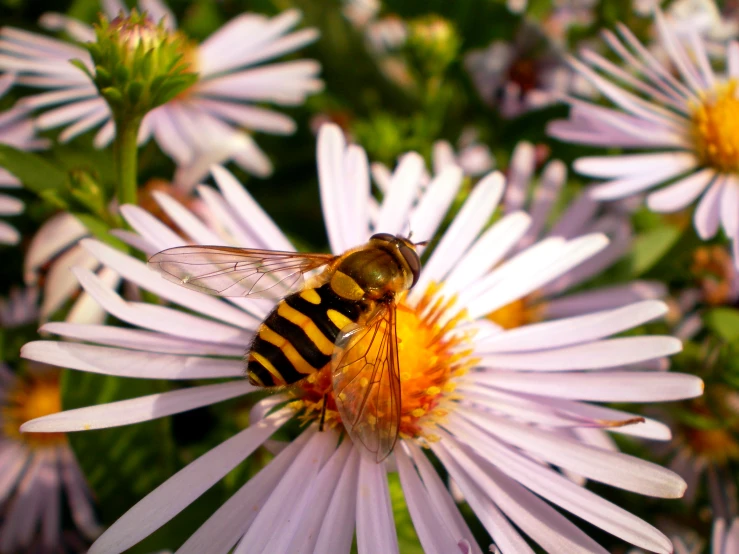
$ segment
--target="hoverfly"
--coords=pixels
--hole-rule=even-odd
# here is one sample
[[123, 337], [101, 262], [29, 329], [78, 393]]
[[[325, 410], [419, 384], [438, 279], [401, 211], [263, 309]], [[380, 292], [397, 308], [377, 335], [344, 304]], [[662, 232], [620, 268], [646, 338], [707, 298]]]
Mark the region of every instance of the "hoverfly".
[[[349, 436], [379, 463], [391, 453], [398, 438], [401, 413], [401, 397], [396, 322], [396, 295], [413, 287], [419, 278], [421, 266], [416, 247], [426, 243], [412, 243], [409, 239], [386, 233], [373, 234], [366, 244], [339, 255], [274, 251], [215, 246], [186, 246], [167, 249], [152, 256], [148, 264], [169, 280], [190, 289], [220, 296], [281, 299], [261, 324], [245, 356], [247, 377], [252, 384], [264, 387], [276, 387], [294, 384], [331, 364], [333, 390], [338, 410]], [[305, 274], [320, 268], [324, 269], [305, 286]]]

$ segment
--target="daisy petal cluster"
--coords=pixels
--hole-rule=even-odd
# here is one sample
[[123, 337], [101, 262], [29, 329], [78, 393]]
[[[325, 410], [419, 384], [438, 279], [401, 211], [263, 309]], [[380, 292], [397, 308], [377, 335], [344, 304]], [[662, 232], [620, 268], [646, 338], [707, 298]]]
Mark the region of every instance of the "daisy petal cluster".
[[[45, 140], [37, 137], [28, 110], [21, 107], [15, 107], [0, 113], [0, 144], [5, 144], [23, 150], [35, 150], [45, 148], [49, 143]], [[23, 202], [7, 194], [0, 194], [0, 216], [13, 216], [22, 213], [24, 208]], [[16, 229], [4, 221], [0, 221], [0, 244], [15, 244], [20, 240], [20, 236]], [[0, 188], [19, 188], [21, 185], [19, 180], [5, 169], [0, 166]], [[4, 96], [7, 91], [15, 83], [16, 77], [12, 72], [0, 76], [0, 98]]]
[[507, 173], [508, 184], [503, 202], [503, 212], [510, 216], [517, 214], [520, 218], [516, 223], [516, 229], [527, 228], [511, 255], [547, 237], [560, 237], [569, 240], [592, 233], [603, 233], [609, 237], [608, 245], [585, 261], [574, 266], [557, 278], [529, 295], [499, 309], [488, 315], [489, 319], [505, 328], [513, 328], [524, 324], [552, 318], [574, 316], [604, 309], [611, 309], [642, 300], [662, 298], [666, 293], [666, 287], [660, 282], [639, 280], [613, 286], [592, 288], [582, 291], [573, 292], [577, 287], [610, 267], [627, 253], [632, 243], [632, 231], [627, 212], [615, 207], [605, 210], [585, 192], [576, 197], [555, 220], [551, 221], [567, 178], [566, 165], [560, 160], [549, 160], [537, 176], [537, 157], [535, 145], [521, 141], [514, 150]]
[[[180, 166], [198, 166], [199, 156], [221, 162], [232, 160], [246, 171], [261, 176], [269, 175], [272, 170], [271, 162], [243, 129], [278, 134], [289, 134], [295, 131], [295, 122], [286, 115], [252, 104], [266, 102], [284, 106], [300, 105], [309, 94], [322, 90], [322, 82], [316, 77], [321, 67], [311, 59], [268, 64], [263, 63], [315, 41], [317, 33], [312, 29], [289, 32], [299, 21], [301, 15], [293, 9], [271, 19], [257, 14], [242, 14], [200, 44], [187, 43], [182, 54], [199, 77], [192, 86], [165, 104], [149, 112], [143, 120], [139, 135], [141, 144], [153, 136], [162, 149]], [[6, 26], [0, 32], [0, 70], [15, 73], [19, 84], [48, 90], [22, 99], [21, 106], [42, 112], [35, 121], [40, 129], [63, 128], [59, 138], [63, 143], [91, 129], [98, 129], [94, 139], [95, 146], [101, 148], [109, 144], [116, 133], [109, 108], [87, 75], [68, 61], [78, 59], [92, 72], [94, 68], [89, 53], [81, 46]], [[93, 28], [59, 14], [44, 15], [41, 22], [49, 28], [63, 30], [80, 42], [94, 40]], [[140, 6], [155, 21], [163, 21], [174, 33], [175, 19], [170, 10], [158, 0], [149, 0]], [[121, 2], [104, 2], [107, 17], [112, 18], [127, 11]], [[195, 184], [205, 173], [198, 175], [191, 171], [188, 175], [190, 185]]]
[[[462, 169], [449, 165], [424, 186], [424, 160], [416, 153], [402, 156], [380, 201], [373, 201], [367, 155], [358, 145], [347, 145], [338, 127], [326, 125], [320, 130], [317, 156], [322, 208], [331, 250], [337, 254], [365, 242], [373, 232], [407, 233], [435, 239], [417, 284], [397, 308], [402, 407], [399, 439], [390, 462], [378, 464], [347, 438], [330, 396], [330, 375], [321, 370], [295, 387], [258, 401], [249, 426], [189, 464], [138, 503], [107, 530], [89, 550], [93, 553], [123, 552], [169, 521], [262, 445], [291, 419], [303, 422], [305, 429], [191, 535], [179, 552], [349, 552], [355, 535], [359, 553], [399, 552], [388, 488], [388, 471], [397, 471], [413, 524], [425, 552], [482, 552], [428, 456], [434, 455], [457, 484], [463, 496], [502, 553], [534, 552], [527, 538], [551, 553], [607, 552], [558, 510], [564, 510], [630, 543], [655, 552], [672, 552], [670, 542], [660, 531], [581, 485], [586, 479], [647, 496], [677, 498], [685, 492], [685, 482], [671, 471], [619, 451], [600, 431], [659, 441], [670, 440], [667, 426], [600, 402], [662, 402], [701, 395], [702, 382], [694, 376], [648, 369], [652, 361], [680, 351], [680, 342], [666, 336], [618, 336], [665, 313], [666, 305], [654, 299], [505, 331], [485, 318], [490, 313], [546, 285], [605, 249], [608, 242], [604, 234], [545, 238], [508, 257], [525, 234], [531, 219], [518, 210], [487, 226], [504, 194], [504, 177], [499, 173], [488, 174], [477, 184], [443, 233], [438, 232], [462, 182]], [[150, 271], [142, 261], [88, 238], [81, 245], [105, 266], [131, 283], [167, 301], [167, 305], [127, 301], [85, 267], [73, 270], [88, 294], [126, 326], [49, 323], [42, 330], [66, 340], [32, 341], [21, 350], [25, 358], [78, 370], [130, 378], [220, 381], [113, 403], [82, 408], [32, 420], [21, 428], [26, 433], [71, 432], [133, 424], [232, 399], [258, 390], [243, 378], [243, 354], [258, 326], [275, 304], [269, 300], [209, 297], [181, 287]], [[220, 166], [211, 169], [218, 189], [203, 185], [196, 189], [219, 225], [211, 226], [165, 193], [156, 198], [181, 235], [138, 206], [125, 205], [120, 209], [132, 231], [117, 231], [118, 237], [147, 254], [183, 244], [232, 245], [290, 251], [294, 246], [233, 176]], [[324, 432], [318, 432], [319, 405], [328, 396]]]
[[550, 123], [549, 133], [560, 140], [601, 147], [621, 147], [635, 151], [619, 155], [584, 157], [574, 163], [575, 170], [584, 175], [602, 180], [593, 190], [592, 197], [601, 201], [623, 198], [663, 186], [645, 197], [647, 205], [652, 211], [667, 213], [679, 211], [697, 202], [693, 223], [698, 234], [704, 241], [715, 236], [721, 228], [733, 242], [735, 263], [739, 264], [739, 134], [739, 100], [737, 96], [737, 84], [739, 77], [739, 44], [731, 41], [723, 51], [724, 71], [717, 73], [707, 55], [705, 44], [694, 27], [680, 35], [658, 10], [654, 20], [661, 44], [669, 57], [669, 65], [660, 63], [639, 41], [627, 27], [619, 25], [616, 33], [606, 31], [602, 34], [607, 44], [629, 70], [592, 51], [584, 51], [578, 59], [570, 59], [573, 67], [591, 82], [614, 106], [609, 107], [570, 97], [570, 119]]

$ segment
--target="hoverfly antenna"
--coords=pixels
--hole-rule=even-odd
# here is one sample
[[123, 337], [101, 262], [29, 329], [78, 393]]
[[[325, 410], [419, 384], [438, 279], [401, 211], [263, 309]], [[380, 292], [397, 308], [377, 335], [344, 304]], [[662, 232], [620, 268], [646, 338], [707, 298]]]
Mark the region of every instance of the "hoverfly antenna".
[[424, 241], [423, 241], [415, 243], [413, 244], [417, 247], [422, 246], [426, 246], [430, 241], [431, 240], [426, 240]]

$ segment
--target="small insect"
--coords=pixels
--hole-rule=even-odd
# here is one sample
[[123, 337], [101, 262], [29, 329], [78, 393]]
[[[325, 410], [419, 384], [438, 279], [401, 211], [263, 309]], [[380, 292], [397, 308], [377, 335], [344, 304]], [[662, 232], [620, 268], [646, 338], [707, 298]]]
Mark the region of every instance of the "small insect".
[[[401, 412], [401, 397], [396, 322], [396, 295], [415, 286], [422, 266], [416, 248], [426, 243], [412, 243], [409, 239], [386, 233], [372, 235], [368, 243], [337, 256], [328, 254], [287, 252], [215, 246], [184, 246], [161, 251], [150, 258], [149, 265], [169, 280], [189, 289], [221, 296], [281, 299], [260, 326], [245, 356], [247, 377], [252, 384], [264, 387], [276, 387], [294, 384], [330, 365], [335, 400], [345, 428], [355, 444], [361, 444], [378, 463], [391, 453], [398, 438]], [[305, 284], [305, 274], [322, 268], [321, 272]]]

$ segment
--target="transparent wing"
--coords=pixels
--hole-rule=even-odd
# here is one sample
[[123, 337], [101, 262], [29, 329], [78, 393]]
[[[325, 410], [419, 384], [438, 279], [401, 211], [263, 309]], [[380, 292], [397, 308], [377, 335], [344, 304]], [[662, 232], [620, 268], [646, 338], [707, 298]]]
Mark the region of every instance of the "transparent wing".
[[393, 302], [378, 307], [365, 326], [351, 326], [341, 332], [337, 340], [333, 366], [333, 389], [338, 409], [347, 432], [355, 443], [363, 445], [366, 451], [378, 463], [383, 460], [392, 452], [399, 434], [401, 401], [396, 325], [396, 308]]
[[304, 282], [303, 274], [327, 264], [335, 259], [334, 255], [275, 251], [216, 246], [183, 246], [165, 250], [156, 254], [149, 259], [148, 265], [169, 280], [190, 289], [215, 295], [232, 297], [281, 298], [302, 288]]

